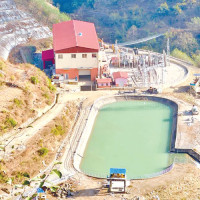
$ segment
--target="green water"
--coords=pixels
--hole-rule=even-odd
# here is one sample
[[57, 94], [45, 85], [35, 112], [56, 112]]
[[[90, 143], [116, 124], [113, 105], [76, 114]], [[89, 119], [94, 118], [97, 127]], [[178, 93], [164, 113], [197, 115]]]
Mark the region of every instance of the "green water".
[[153, 174], [161, 171], [169, 166], [172, 162], [169, 152], [170, 148], [170, 139], [172, 128], [172, 119], [173, 111], [171, 107], [154, 101], [123, 101], [110, 104], [103, 107], [99, 112], [93, 127], [92, 133], [88, 142], [80, 167], [83, 172], [89, 175], [100, 177], [106, 177], [109, 173], [109, 168], [126, 168], [128, 178], [143, 178], [147, 175]]

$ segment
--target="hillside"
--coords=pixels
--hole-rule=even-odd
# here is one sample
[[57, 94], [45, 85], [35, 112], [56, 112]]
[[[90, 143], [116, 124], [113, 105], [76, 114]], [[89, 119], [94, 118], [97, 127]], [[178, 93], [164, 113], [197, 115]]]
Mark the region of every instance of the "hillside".
[[38, 112], [43, 109], [48, 105], [52, 104], [54, 100], [55, 96], [55, 88], [51, 84], [51, 82], [43, 72], [34, 66], [27, 64], [14, 65], [8, 62], [0, 60], [0, 94], [1, 98], [0, 111], [0, 133], [1, 135], [8, 131], [18, 127], [29, 119], [37, 115]]
[[65, 21], [70, 19], [68, 15], [60, 13], [59, 9], [55, 7], [50, 4], [45, 0], [39, 1], [41, 0], [4, 0], [0, 2], [0, 48], [0, 56], [5, 60], [7, 60], [9, 56], [11, 50], [18, 45], [22, 44], [26, 44], [32, 40], [43, 40], [48, 39], [52, 37], [52, 33], [50, 29], [52, 29], [53, 24], [61, 21]]
[[63, 13], [60, 12], [59, 9], [53, 6], [48, 2], [52, 2], [49, 0], [14, 0], [18, 8], [25, 11], [33, 16], [41, 23], [48, 25], [49, 28], [52, 29], [52, 25], [61, 21], [66, 21], [70, 19], [70, 18], [67, 14]]
[[[114, 43], [116, 39], [119, 42], [134, 40], [158, 33], [169, 32], [168, 36], [170, 37], [171, 47], [171, 51], [177, 48], [191, 56], [195, 54], [199, 55], [200, 43], [200, 0], [169, 0], [165, 1], [159, 0], [146, 1], [144, 0], [140, 1], [132, 0], [113, 0], [109, 1], [103, 0], [84, 0], [80, 1], [74, 0], [69, 1], [61, 0], [54, 0], [54, 5], [60, 6], [60, 11], [70, 13], [72, 18], [94, 22], [96, 26], [99, 37], [104, 38], [105, 41]], [[148, 42], [137, 45], [135, 46], [151, 49], [162, 52], [163, 48], [166, 48], [166, 37], [161, 37], [156, 40], [152, 40]]]

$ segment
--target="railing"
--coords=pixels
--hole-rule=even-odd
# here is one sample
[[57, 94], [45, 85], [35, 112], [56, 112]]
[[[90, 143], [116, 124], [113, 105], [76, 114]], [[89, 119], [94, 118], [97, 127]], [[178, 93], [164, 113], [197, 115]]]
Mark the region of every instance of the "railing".
[[[147, 174], [142, 175], [138, 176], [128, 176], [128, 179], [132, 180], [133, 179], [144, 179], [151, 178], [162, 175], [168, 172], [173, 168], [174, 164], [173, 162], [171, 165], [164, 169], [158, 172]], [[92, 170], [81, 169], [82, 173], [86, 174], [86, 175], [98, 178], [106, 178], [110, 175], [109, 174], [105, 172], [101, 172]]]

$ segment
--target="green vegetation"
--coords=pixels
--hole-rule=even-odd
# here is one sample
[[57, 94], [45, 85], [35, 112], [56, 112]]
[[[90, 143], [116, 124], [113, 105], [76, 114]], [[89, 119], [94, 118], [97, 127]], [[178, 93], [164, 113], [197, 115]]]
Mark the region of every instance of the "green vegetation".
[[10, 127], [14, 128], [17, 124], [17, 123], [13, 118], [9, 117], [6, 119], [4, 125], [5, 123], [7, 127], [10, 128]]
[[171, 51], [177, 48], [181, 51], [185, 53], [194, 60], [195, 64], [199, 67], [199, 56], [198, 49], [200, 49], [200, 6], [199, 1], [193, 0], [171, 0], [161, 1], [153, 0], [149, 1], [125, 0], [72, 0], [68, 1], [64, 0], [53, 0], [54, 4], [59, 7], [62, 12], [71, 13], [79, 19], [86, 21], [91, 21], [95, 24], [99, 37], [104, 39], [104, 41], [112, 43], [117, 39], [119, 43], [126, 41], [132, 41], [159, 33], [168, 33], [164, 38], [162, 37], [143, 43], [135, 45], [135, 47], [153, 50], [160, 52], [164, 49], [166, 50], [167, 37], [170, 37], [170, 41]]
[[48, 92], [44, 92], [46, 93], [43, 93], [43, 96], [47, 99], [51, 98], [50, 97]]
[[54, 126], [56, 127], [52, 128], [51, 133], [53, 133], [55, 135], [63, 135], [65, 132], [62, 126], [60, 125], [56, 125]]
[[37, 20], [46, 24], [51, 28], [54, 23], [57, 23], [62, 21], [66, 21], [70, 19], [70, 18], [67, 14], [63, 13], [60, 12], [58, 8], [52, 6], [48, 1], [44, 0], [14, 0], [19, 7], [23, 9], [27, 12], [33, 15]]
[[7, 174], [6, 176], [5, 173], [2, 171], [0, 171], [0, 183], [6, 183], [8, 180]]
[[47, 81], [47, 83], [49, 90], [55, 92], [56, 91], [56, 87], [53, 85], [52, 84], [51, 79], [48, 78]]
[[33, 76], [31, 78], [31, 83], [34, 84], [38, 84], [38, 82], [39, 82], [37, 77]]
[[176, 48], [176, 49], [173, 50], [171, 54], [173, 56], [180, 59], [187, 61], [191, 63], [193, 63], [193, 62], [192, 58], [185, 53], [181, 51]]
[[4, 63], [1, 59], [0, 62], [0, 70], [3, 70], [6, 66], [5, 61]]
[[193, 54], [192, 58], [193, 58], [195, 66], [199, 67], [200, 69], [200, 54], [196, 55], [197, 54]]
[[41, 156], [42, 157], [47, 155], [49, 150], [46, 148], [44, 147], [42, 148], [37, 151], [40, 157]]
[[14, 98], [13, 102], [14, 102], [15, 105], [19, 107], [23, 104], [22, 100], [17, 99], [19, 98]]
[[196, 67], [200, 67], [200, 55], [197, 51], [197, 54], [192, 54], [192, 55], [191, 57], [185, 53], [176, 48], [176, 49], [173, 50], [171, 54], [171, 55], [175, 57], [186, 61], [192, 63], [190, 64], [194, 64]]

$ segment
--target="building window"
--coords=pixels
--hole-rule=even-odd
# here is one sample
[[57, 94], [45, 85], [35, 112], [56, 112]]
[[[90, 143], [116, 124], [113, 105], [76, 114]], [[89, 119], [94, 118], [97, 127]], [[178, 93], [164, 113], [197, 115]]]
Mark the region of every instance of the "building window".
[[87, 54], [82, 54], [82, 58], [87, 58]]
[[96, 58], [97, 56], [97, 54], [92, 54], [92, 58]]
[[71, 58], [76, 58], [76, 54], [71, 54]]
[[58, 59], [63, 59], [63, 54], [58, 54]]

